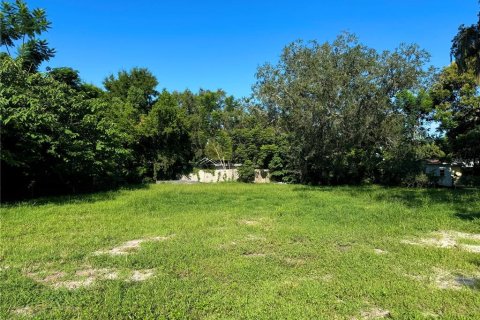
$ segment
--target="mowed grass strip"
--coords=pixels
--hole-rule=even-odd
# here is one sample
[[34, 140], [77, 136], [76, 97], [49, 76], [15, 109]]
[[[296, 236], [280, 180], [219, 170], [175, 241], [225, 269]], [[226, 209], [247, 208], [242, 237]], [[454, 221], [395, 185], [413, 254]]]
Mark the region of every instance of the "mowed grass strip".
[[[294, 185], [255, 185], [228, 183], [184, 185], [165, 184], [75, 197], [60, 197], [2, 206], [1, 214], [0, 318], [86, 319], [296, 319], [451, 318], [477, 319], [480, 315], [480, 254], [462, 249], [477, 245], [476, 235], [480, 234], [480, 192], [476, 190], [418, 189], [384, 188], [375, 186], [357, 187], [310, 187]], [[467, 237], [445, 247], [427, 241], [438, 234], [454, 234], [460, 232]]]

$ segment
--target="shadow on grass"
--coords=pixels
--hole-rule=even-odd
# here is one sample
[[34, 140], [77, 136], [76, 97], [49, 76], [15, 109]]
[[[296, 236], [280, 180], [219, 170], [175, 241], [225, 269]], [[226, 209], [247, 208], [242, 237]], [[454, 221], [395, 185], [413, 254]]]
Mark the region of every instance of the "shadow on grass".
[[1, 204], [1, 207], [6, 208], [21, 205], [39, 206], [52, 204], [57, 205], [72, 204], [95, 203], [93, 202], [112, 200], [116, 199], [124, 191], [147, 189], [149, 188], [149, 184], [136, 184], [132, 185], [127, 185], [103, 191], [89, 192], [70, 195], [63, 195], [42, 197], [38, 198], [19, 201], [6, 202]]
[[466, 212], [456, 213], [455, 216], [463, 220], [472, 221], [478, 219], [480, 219], [480, 212], [476, 211], [475, 213], [474, 211], [468, 212], [468, 211]]
[[298, 192], [319, 191], [337, 191], [346, 193], [352, 197], [367, 197], [375, 201], [393, 202], [400, 203], [410, 208], [416, 208], [434, 204], [438, 204], [450, 206], [454, 211], [456, 217], [465, 220], [470, 220], [480, 219], [480, 212], [473, 209], [475, 203], [480, 203], [480, 189], [476, 188], [459, 188], [455, 189], [441, 188], [413, 188], [387, 187], [376, 185], [354, 186], [337, 186], [333, 187], [327, 186], [304, 186], [298, 185], [293, 190]]

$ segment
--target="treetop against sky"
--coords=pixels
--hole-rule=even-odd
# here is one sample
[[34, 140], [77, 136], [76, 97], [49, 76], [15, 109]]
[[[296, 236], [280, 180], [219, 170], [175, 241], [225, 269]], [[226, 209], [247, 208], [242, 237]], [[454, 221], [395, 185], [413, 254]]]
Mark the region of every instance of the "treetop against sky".
[[164, 1], [134, 1], [116, 0], [94, 1], [32, 0], [27, 2], [30, 8], [45, 8], [52, 27], [45, 37], [57, 51], [56, 57], [46, 64], [52, 67], [71, 66], [80, 71], [84, 80], [99, 85], [108, 74], [136, 66], [148, 67], [158, 78], [160, 88], [164, 87], [170, 90], [222, 88], [235, 96], [246, 96], [250, 94], [257, 67], [267, 61], [276, 61], [282, 47], [296, 39], [316, 39], [321, 42], [333, 40], [342, 30], [356, 33], [362, 42], [379, 50], [392, 49], [402, 42], [417, 43], [432, 54], [431, 63], [438, 67], [446, 66], [450, 60], [449, 53], [450, 45], [459, 25], [475, 23], [479, 6], [477, 0], [456, 0], [352, 1], [345, 0], [327, 1]]

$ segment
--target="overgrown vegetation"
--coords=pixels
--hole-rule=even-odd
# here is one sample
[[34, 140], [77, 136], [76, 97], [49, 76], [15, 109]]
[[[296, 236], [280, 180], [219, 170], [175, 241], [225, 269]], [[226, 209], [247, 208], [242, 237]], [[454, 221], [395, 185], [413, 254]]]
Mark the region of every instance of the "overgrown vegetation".
[[[456, 61], [437, 74], [428, 68], [428, 53], [414, 45], [403, 45], [392, 51], [379, 52], [360, 43], [353, 34], [342, 34], [333, 43], [295, 42], [285, 48], [277, 64], [265, 64], [258, 69], [254, 93], [251, 98], [237, 99], [220, 90], [172, 92], [160, 89], [156, 77], [146, 68], [132, 68], [106, 77], [102, 88], [83, 82], [78, 71], [68, 67], [49, 69], [41, 73], [39, 67], [56, 53], [41, 36], [51, 27], [44, 10], [30, 10], [22, 0], [1, 4], [0, 105], [1, 136], [2, 200], [14, 199], [60, 193], [76, 193], [114, 187], [126, 184], [171, 179], [189, 171], [206, 156], [227, 168], [231, 163], [249, 163], [258, 168], [269, 169], [272, 180], [313, 184], [345, 184], [378, 183], [399, 185], [421, 185], [421, 160], [428, 158], [465, 161], [473, 164], [472, 174], [479, 176], [480, 104], [478, 81], [478, 42], [468, 40], [478, 38], [478, 26], [461, 27], [451, 46]], [[440, 122], [441, 136], [433, 135], [426, 130], [434, 120]]]

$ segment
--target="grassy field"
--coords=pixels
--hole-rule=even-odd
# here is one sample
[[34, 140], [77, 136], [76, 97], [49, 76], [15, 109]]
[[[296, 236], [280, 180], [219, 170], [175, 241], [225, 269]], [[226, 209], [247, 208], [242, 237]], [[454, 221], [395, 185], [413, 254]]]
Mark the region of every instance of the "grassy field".
[[77, 197], [63, 197], [3, 206], [1, 212], [0, 318], [81, 319], [370, 319], [378, 318], [413, 319], [443, 318], [448, 319], [480, 319], [480, 192], [476, 190], [424, 190], [393, 188], [389, 189], [374, 186], [322, 188], [288, 185], [205, 184], [185, 185], [163, 184]]

